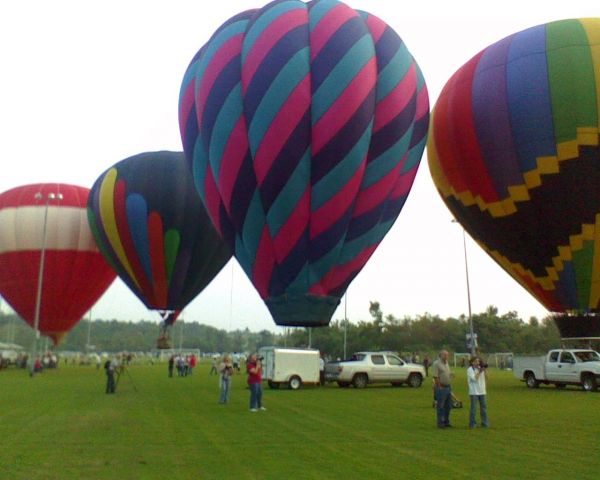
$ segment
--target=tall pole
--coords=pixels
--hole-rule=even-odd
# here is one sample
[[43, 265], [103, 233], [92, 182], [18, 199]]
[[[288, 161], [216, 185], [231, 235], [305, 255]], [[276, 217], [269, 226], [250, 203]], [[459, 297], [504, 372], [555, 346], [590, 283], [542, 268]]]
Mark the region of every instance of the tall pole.
[[92, 320], [92, 309], [90, 309], [89, 314], [88, 328], [87, 332], [86, 349], [86, 353], [89, 353], [90, 347], [91, 330]]
[[[463, 247], [465, 268], [466, 284], [467, 291], [468, 311], [468, 322], [470, 337], [470, 352], [473, 357], [476, 353], [476, 351], [472, 315], [470, 289], [469, 277], [468, 264], [467, 249], [466, 244], [466, 233], [465, 228], [461, 226], [462, 230], [463, 240]], [[451, 222], [458, 223], [454, 218]]]
[[343, 339], [344, 339], [343, 344], [343, 358], [346, 359], [347, 357], [347, 325], [348, 321], [347, 316], [347, 291], [344, 296], [344, 329], [343, 334], [344, 332]]
[[[38, 353], [38, 345], [40, 337], [40, 333], [39, 326], [42, 295], [45, 258], [45, 253], [47, 241], [47, 226], [49, 203], [55, 199], [60, 200], [64, 197], [60, 193], [56, 194], [49, 192], [46, 197], [44, 213], [42, 239], [42, 245], [38, 275], [34, 321], [34, 326], [35, 336], [32, 349], [31, 370], [33, 372], [34, 363]], [[39, 201], [44, 198], [41, 192], [37, 192], [34, 198]]]

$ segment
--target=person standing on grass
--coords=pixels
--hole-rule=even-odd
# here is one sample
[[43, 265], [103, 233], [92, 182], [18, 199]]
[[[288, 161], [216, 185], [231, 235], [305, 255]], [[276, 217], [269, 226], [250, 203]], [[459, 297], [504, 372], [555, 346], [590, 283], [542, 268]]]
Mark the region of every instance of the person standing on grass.
[[116, 359], [107, 359], [104, 366], [107, 377], [106, 394], [115, 393], [116, 386], [115, 381], [115, 373], [118, 365]]
[[437, 424], [438, 428], [447, 428], [452, 426], [449, 419], [450, 417], [452, 395], [451, 390], [451, 381], [453, 377], [448, 361], [449, 355], [448, 351], [442, 350], [439, 355], [439, 358], [432, 364], [432, 373], [434, 381], [434, 396], [436, 403], [436, 408]]
[[246, 368], [248, 375], [248, 383], [250, 390], [250, 412], [256, 412], [259, 410], [267, 410], [262, 405], [262, 359], [258, 359], [256, 353], [253, 353], [246, 362]]
[[476, 421], [476, 410], [477, 404], [479, 402], [481, 426], [485, 428], [489, 426], [487, 414], [486, 387], [486, 382], [487, 370], [479, 357], [474, 356], [469, 360], [470, 365], [467, 371], [467, 377], [470, 400], [470, 406], [469, 427], [474, 428], [477, 426]]
[[173, 377], [173, 372], [175, 361], [175, 357], [173, 354], [169, 357], [168, 364], [168, 375], [169, 377]]
[[233, 366], [231, 356], [227, 354], [223, 358], [220, 364], [218, 369], [220, 374], [220, 393], [219, 404], [225, 404], [229, 402], [229, 397], [230, 391], [233, 372]]

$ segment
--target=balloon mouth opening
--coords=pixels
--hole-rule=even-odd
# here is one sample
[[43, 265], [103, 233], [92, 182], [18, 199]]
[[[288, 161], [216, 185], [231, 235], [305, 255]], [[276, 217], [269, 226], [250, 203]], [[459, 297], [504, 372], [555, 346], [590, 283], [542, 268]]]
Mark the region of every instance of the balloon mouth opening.
[[276, 324], [280, 326], [299, 327], [320, 327], [328, 325], [332, 316], [340, 302], [340, 298], [332, 296], [320, 296], [309, 294], [303, 294], [295, 295], [286, 294], [266, 299], [265, 302]]
[[561, 338], [587, 338], [600, 337], [600, 312], [592, 312], [584, 314], [578, 314], [556, 313], [552, 315], [552, 317], [559, 331]]

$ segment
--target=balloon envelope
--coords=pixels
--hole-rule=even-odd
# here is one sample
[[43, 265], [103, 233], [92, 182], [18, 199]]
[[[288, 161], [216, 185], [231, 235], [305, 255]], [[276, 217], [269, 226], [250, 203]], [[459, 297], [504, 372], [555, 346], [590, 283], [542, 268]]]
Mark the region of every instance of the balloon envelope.
[[554, 22], [530, 28], [503, 39], [480, 52], [456, 72], [443, 89], [433, 111], [428, 149], [429, 165], [435, 184], [448, 208], [471, 235], [500, 265], [550, 311], [564, 314], [558, 324], [563, 334], [584, 336], [597, 321], [577, 317], [598, 314], [600, 306], [600, 154], [599, 146], [600, 104], [600, 19], [573, 19]]
[[116, 275], [100, 254], [87, 224], [86, 207], [89, 192], [87, 188], [67, 184], [48, 183], [21, 186], [0, 194], [0, 293], [18, 314], [34, 328], [41, 256], [44, 245], [44, 222], [46, 222], [46, 235], [39, 319], [39, 332], [51, 337], [55, 344], [78, 322], [112, 283]]
[[396, 219], [410, 191], [424, 148], [429, 112], [427, 90], [419, 68], [399, 36], [380, 19], [365, 12], [356, 11], [339, 1], [323, 0], [306, 3], [296, 0], [272, 1], [262, 9], [243, 12], [224, 23], [194, 57], [185, 74], [180, 93], [180, 127], [185, 154], [192, 165], [195, 184], [218, 231], [231, 246], [234, 254], [279, 325], [308, 326], [326, 325], [352, 279], [360, 272]]
[[[194, 187], [183, 153], [163, 151], [142, 153], [118, 162], [100, 176], [92, 187], [88, 205], [89, 223], [102, 253], [124, 282], [149, 309], [166, 310], [181, 310], [207, 286], [232, 256], [230, 251], [220, 238], [209, 219]], [[174, 321], [177, 315], [167, 317]]]

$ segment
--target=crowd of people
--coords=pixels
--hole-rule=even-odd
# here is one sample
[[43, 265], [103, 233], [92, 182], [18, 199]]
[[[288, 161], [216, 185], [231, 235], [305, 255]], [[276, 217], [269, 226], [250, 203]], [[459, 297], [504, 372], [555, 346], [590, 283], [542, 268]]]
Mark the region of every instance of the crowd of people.
[[169, 357], [168, 364], [168, 376], [173, 377], [174, 370], [176, 370], [179, 377], [191, 376], [198, 362], [197, 358], [195, 354], [186, 355], [182, 354], [174, 354]]

